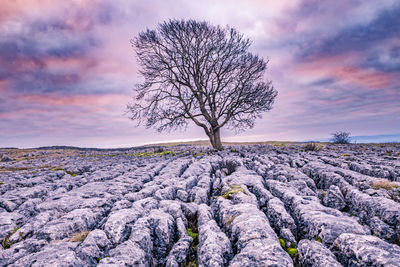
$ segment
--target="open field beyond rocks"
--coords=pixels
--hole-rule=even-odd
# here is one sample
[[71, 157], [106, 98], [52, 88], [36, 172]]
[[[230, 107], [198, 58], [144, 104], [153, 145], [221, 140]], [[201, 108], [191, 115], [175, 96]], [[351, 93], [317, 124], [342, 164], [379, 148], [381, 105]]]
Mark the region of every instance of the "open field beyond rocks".
[[305, 151], [305, 146], [297, 144], [276, 144], [272, 145], [249, 145], [225, 147], [224, 151], [216, 152], [204, 147], [194, 146], [152, 147], [118, 150], [40, 149], [21, 150], [15, 149], [0, 149], [0, 178], [0, 266], [239, 266], [400, 266], [400, 144], [362, 145], [320, 145], [321, 151]]

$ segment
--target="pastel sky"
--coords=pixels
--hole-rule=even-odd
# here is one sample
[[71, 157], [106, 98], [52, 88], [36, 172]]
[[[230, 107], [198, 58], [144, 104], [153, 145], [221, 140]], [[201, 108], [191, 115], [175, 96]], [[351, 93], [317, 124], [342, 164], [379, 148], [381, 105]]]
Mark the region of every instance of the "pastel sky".
[[135, 54], [129, 40], [147, 28], [153, 29], [160, 22], [174, 18], [204, 20], [217, 25], [231, 25], [253, 40], [251, 51], [270, 60], [265, 78], [272, 80], [279, 94], [272, 110], [257, 121], [254, 128], [238, 134], [227, 130], [222, 131], [222, 138], [227, 141], [308, 140], [328, 138], [335, 131], [348, 131], [355, 136], [390, 136], [400, 142], [400, 0], [255, 0], [251, 1], [215, 0], [200, 1], [170, 0], [63, 0], [0, 0], [0, 147], [33, 147], [51, 145], [71, 145], [87, 147], [125, 147], [161, 141], [206, 139], [202, 130], [192, 125], [184, 131], [158, 134], [155, 130], [136, 126], [125, 113], [126, 105], [130, 101], [135, 83], [140, 82]]

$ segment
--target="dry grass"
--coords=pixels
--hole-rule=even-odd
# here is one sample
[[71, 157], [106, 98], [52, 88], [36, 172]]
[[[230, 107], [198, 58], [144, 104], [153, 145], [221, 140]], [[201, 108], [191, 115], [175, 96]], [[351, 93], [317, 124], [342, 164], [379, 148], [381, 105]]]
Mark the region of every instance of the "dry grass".
[[91, 232], [89, 230], [85, 230], [85, 231], [78, 232], [73, 235], [69, 240], [69, 241], [74, 242], [82, 242], [86, 239], [87, 235]]
[[309, 143], [305, 145], [304, 146], [304, 150], [307, 151], [318, 151], [322, 150], [323, 146], [320, 144], [313, 143]]
[[229, 216], [225, 221], [225, 225], [229, 225], [228, 226], [234, 221], [235, 217], [233, 216]]
[[391, 182], [387, 180], [383, 179], [382, 180], [378, 180], [371, 183], [372, 188], [376, 190], [382, 189], [389, 190], [395, 189], [399, 187], [398, 183], [394, 182]]

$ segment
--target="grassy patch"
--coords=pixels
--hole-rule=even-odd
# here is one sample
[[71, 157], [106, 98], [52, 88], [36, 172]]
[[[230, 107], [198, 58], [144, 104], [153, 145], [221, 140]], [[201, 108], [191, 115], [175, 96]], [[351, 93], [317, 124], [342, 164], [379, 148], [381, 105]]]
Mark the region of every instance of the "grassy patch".
[[51, 168], [48, 170], [53, 171], [63, 171], [65, 170], [61, 167], [53, 167], [55, 168]]
[[202, 156], [205, 154], [203, 153], [195, 153], [193, 154], [194, 158], [197, 158], [198, 156]]
[[322, 150], [323, 146], [320, 144], [313, 143], [309, 143], [305, 145], [304, 148], [305, 151], [318, 151]]
[[76, 176], [79, 174], [75, 172], [68, 171], [61, 167], [52, 167], [48, 170], [53, 171], [63, 171], [68, 174], [75, 177]]
[[190, 247], [190, 251], [188, 259], [188, 262], [186, 266], [191, 267], [196, 267], [198, 266], [197, 257], [197, 248], [199, 241], [199, 234], [197, 233], [197, 229], [187, 228], [187, 232], [188, 234], [193, 240]]
[[9, 233], [9, 234], [6, 235], [8, 236], [3, 237], [3, 239], [1, 243], [2, 247], [5, 249], [7, 249], [11, 247], [12, 244], [13, 246], [13, 242], [9, 239], [12, 234], [13, 233]]
[[196, 244], [198, 244], [198, 240], [199, 234], [195, 232], [190, 228], [188, 228], [187, 231], [188, 235], [193, 238], [193, 242]]
[[371, 187], [376, 190], [382, 189], [389, 190], [395, 189], [399, 187], [397, 183], [382, 179], [383, 180], [378, 180], [371, 183]]
[[245, 193], [245, 190], [239, 185], [230, 185], [230, 189], [224, 194], [221, 196], [224, 197], [225, 199], [229, 199], [232, 197], [230, 196], [238, 193], [241, 192]]
[[140, 157], [144, 157], [142, 156], [147, 157], [158, 156], [171, 155], [175, 155], [175, 152], [173, 151], [164, 151], [158, 152], [152, 151], [154, 152], [149, 151], [148, 152], [144, 152], [134, 153], [135, 156]]
[[[9, 238], [18, 231], [19, 227], [14, 227], [13, 231], [10, 233], [9, 233], [4, 237], [3, 238], [2, 243], [1, 241], [1, 246], [5, 249], [7, 249], [11, 247], [14, 243], [15, 242], [12, 242]], [[21, 239], [23, 233], [20, 233]]]
[[69, 241], [74, 242], [82, 242], [86, 239], [87, 235], [91, 232], [89, 230], [85, 230], [85, 231], [78, 232], [73, 235], [72, 236], [69, 240]]
[[23, 171], [33, 169], [32, 167], [10, 167], [2, 169], [2, 171]]
[[284, 143], [276, 143], [274, 144], [273, 145], [273, 146], [278, 147], [286, 147], [286, 144]]

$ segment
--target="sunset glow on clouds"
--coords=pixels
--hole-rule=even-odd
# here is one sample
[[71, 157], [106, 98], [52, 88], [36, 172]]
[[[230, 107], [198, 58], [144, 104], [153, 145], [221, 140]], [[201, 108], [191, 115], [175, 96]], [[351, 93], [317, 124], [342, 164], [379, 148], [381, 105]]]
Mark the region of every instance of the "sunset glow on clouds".
[[108, 147], [129, 146], [160, 141], [206, 138], [201, 129], [191, 125], [186, 131], [159, 134], [151, 129], [145, 129], [130, 121], [125, 113], [126, 104], [131, 101], [132, 89], [140, 79], [134, 52], [129, 40], [143, 30], [156, 27], [157, 23], [173, 18], [205, 20], [215, 24], [232, 26], [253, 40], [251, 51], [270, 60], [265, 78], [271, 79], [279, 94], [272, 110], [257, 121], [254, 128], [238, 135], [223, 130], [223, 140], [232, 141], [289, 140], [307, 140], [328, 138], [332, 132], [340, 130], [350, 131], [354, 135], [400, 135], [400, 3], [396, 0], [355, 0], [319, 1], [315, 0], [193, 1], [154, 0], [150, 1], [123, 1], [78, 0], [64, 1], [34, 0], [3, 0], [0, 5], [0, 146], [32, 147], [47, 145], [73, 145], [91, 147]]

